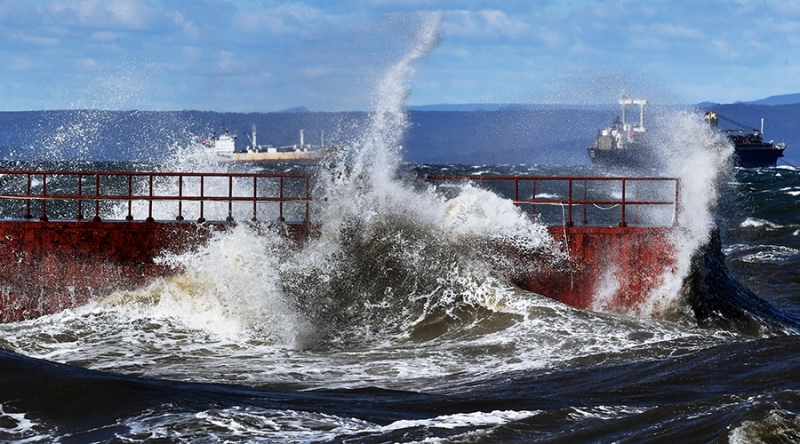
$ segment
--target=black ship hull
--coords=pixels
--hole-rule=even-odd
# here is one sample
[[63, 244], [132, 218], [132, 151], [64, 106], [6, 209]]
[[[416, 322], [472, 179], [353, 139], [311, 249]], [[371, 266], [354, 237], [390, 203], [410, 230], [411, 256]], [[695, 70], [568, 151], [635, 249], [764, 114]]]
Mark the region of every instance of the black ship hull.
[[762, 143], [760, 144], [735, 144], [735, 149], [734, 160], [735, 166], [743, 168], [752, 168], [775, 167], [777, 163], [777, 159], [783, 156], [784, 149], [771, 143]]
[[661, 159], [654, 153], [645, 147], [641, 147], [622, 149], [618, 149], [602, 150], [592, 146], [587, 149], [590, 159], [594, 166], [605, 167], [640, 168], [652, 168], [661, 165]]

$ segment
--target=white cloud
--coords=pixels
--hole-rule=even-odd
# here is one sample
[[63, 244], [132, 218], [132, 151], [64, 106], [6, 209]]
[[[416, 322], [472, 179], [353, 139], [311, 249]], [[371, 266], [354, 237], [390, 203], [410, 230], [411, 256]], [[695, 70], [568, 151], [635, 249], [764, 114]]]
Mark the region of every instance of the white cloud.
[[272, 8], [242, 10], [238, 12], [236, 22], [241, 25], [242, 30], [253, 33], [265, 30], [277, 34], [298, 33], [331, 19], [330, 17], [326, 17], [320, 9], [302, 5], [289, 3]]
[[247, 68], [244, 62], [233, 53], [228, 51], [221, 51], [217, 56], [216, 60], [215, 71], [218, 74], [230, 74], [243, 71]]
[[183, 32], [187, 37], [191, 39], [195, 39], [199, 37], [200, 33], [196, 25], [190, 20], [186, 19], [182, 13], [174, 11], [171, 11], [166, 14], [171, 20], [181, 28]]
[[[432, 101], [474, 102], [493, 97], [506, 102], [573, 72], [587, 72], [607, 68], [665, 73], [690, 94], [709, 94], [691, 100], [718, 100], [721, 89], [714, 87], [721, 73], [731, 73], [725, 87], [737, 92], [736, 82], [753, 82], [741, 73], [755, 62], [774, 69], [760, 69], [762, 88], [773, 85], [800, 90], [800, 80], [785, 73], [797, 73], [800, 63], [794, 55], [800, 47], [800, 1], [756, 0], [733, 2], [722, 0], [547, 0], [540, 2], [481, 0], [462, 1], [396, 0], [329, 2], [315, 0], [0, 0], [0, 59], [6, 61], [0, 72], [20, 85], [20, 90], [35, 90], [41, 81], [54, 85], [52, 90], [81, 91], [93, 86], [84, 78], [86, 72], [122, 65], [131, 70], [154, 71], [146, 82], [168, 84], [176, 108], [216, 106], [206, 92], [218, 88], [231, 103], [253, 103], [249, 96], [240, 96], [244, 79], [272, 98], [266, 103], [282, 108], [304, 105], [314, 109], [341, 109], [369, 103], [370, 88], [386, 67], [397, 61], [412, 44], [417, 25], [408, 11], [444, 8], [443, 43], [418, 65], [421, 76], [410, 85], [417, 105]], [[2, 103], [26, 103], [25, 108], [59, 108], [70, 104], [45, 102], [43, 98], [25, 97]], [[759, 97], [751, 84], [745, 89], [755, 98]], [[64, 100], [53, 93], [46, 100]], [[36, 78], [23, 73], [36, 69]]]
[[20, 33], [13, 33], [9, 36], [14, 40], [25, 44], [39, 46], [55, 46], [59, 44], [59, 39], [51, 37], [45, 37], [37, 35], [32, 35]]
[[476, 11], [454, 10], [445, 12], [444, 28], [446, 35], [473, 37], [483, 37], [492, 35], [510, 37], [515, 38], [523, 36], [531, 29], [527, 21], [520, 17], [513, 17], [500, 10], [484, 10]]
[[90, 58], [82, 58], [78, 60], [78, 65], [85, 69], [90, 69], [94, 70], [100, 66], [100, 64], [97, 60]]
[[157, 11], [143, 0], [55, 0], [46, 6], [53, 18], [64, 24], [77, 23], [89, 27], [119, 27], [125, 29], [146, 29], [156, 16]]
[[311, 79], [318, 79], [330, 74], [332, 71], [330, 68], [318, 66], [316, 67], [311, 67], [307, 68], [302, 71], [305, 77]]
[[118, 33], [105, 31], [100, 31], [92, 34], [91, 37], [92, 40], [100, 42], [112, 42], [120, 40], [120, 36]]
[[202, 55], [201, 49], [195, 46], [182, 46], [180, 49], [181, 54], [191, 59], [199, 59]]
[[27, 71], [33, 69], [35, 65], [33, 61], [27, 57], [22, 56], [18, 57], [15, 57], [10, 64], [10, 68], [15, 71]]
[[488, 32], [498, 32], [502, 34], [514, 37], [518, 37], [528, 32], [529, 28], [527, 22], [518, 18], [513, 18], [501, 11], [495, 10], [481, 10], [480, 14], [486, 24], [486, 28]]
[[541, 40], [548, 46], [552, 48], [562, 47], [568, 43], [567, 37], [563, 34], [559, 32], [555, 31], [551, 29], [541, 28], [538, 34]]
[[671, 23], [657, 23], [647, 27], [646, 31], [662, 38], [678, 38], [690, 40], [699, 40], [705, 38], [704, 34], [700, 31], [683, 25], [678, 25]]

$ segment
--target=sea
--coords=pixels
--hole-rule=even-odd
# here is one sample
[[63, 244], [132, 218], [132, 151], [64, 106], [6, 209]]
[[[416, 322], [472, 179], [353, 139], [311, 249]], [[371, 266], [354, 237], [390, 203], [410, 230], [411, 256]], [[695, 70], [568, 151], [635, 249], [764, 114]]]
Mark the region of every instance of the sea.
[[[312, 169], [316, 178], [314, 220], [320, 227], [319, 237], [294, 247], [281, 237], [243, 222], [184, 253], [159, 258], [182, 272], [140, 288], [128, 288], [48, 316], [0, 325], [0, 441], [27, 443], [307, 443], [330, 442], [371, 443], [608, 443], [673, 442], [788, 443], [800, 441], [800, 241], [800, 170], [791, 166], [736, 170], [731, 165], [732, 147], [704, 126], [701, 115], [691, 110], [674, 110], [660, 117], [681, 128], [662, 144], [666, 167], [640, 172], [603, 170], [587, 166], [495, 165], [415, 165], [402, 162], [402, 139], [408, 124], [403, 105], [414, 63], [436, 43], [435, 25], [421, 32], [418, 43], [388, 74], [378, 90], [369, 128], [346, 143], [346, 149]], [[681, 198], [673, 267], [649, 270], [654, 277], [668, 275], [664, 285], [647, 296], [647, 304], [630, 311], [579, 310], [515, 286], [495, 270], [504, 245], [537, 252], [545, 261], [563, 254], [538, 221], [515, 207], [509, 197], [463, 182], [444, 193], [415, 178], [429, 174], [476, 175], [642, 175], [680, 178]], [[98, 170], [222, 171], [228, 168], [187, 145], [165, 162], [114, 162], [48, 161], [46, 168]], [[722, 266], [706, 268], [705, 285], [688, 285], [704, 255], [716, 255]], [[44, 169], [45, 164], [5, 163], [4, 169]], [[280, 164], [269, 171], [298, 172], [300, 167]], [[700, 316], [697, 301], [710, 309]]]

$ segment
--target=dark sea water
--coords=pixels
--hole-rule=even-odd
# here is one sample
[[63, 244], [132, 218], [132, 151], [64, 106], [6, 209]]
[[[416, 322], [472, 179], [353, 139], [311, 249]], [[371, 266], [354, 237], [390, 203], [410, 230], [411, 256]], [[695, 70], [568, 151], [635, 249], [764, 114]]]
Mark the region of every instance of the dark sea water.
[[[158, 260], [183, 272], [143, 288], [130, 288], [48, 316], [0, 325], [0, 442], [50, 443], [413, 442], [435, 443], [560, 442], [726, 442], [800, 442], [800, 322], [800, 293], [797, 288], [800, 175], [793, 167], [730, 172], [732, 148], [707, 128], [698, 112], [673, 110], [658, 118], [669, 132], [656, 138], [668, 168], [644, 173], [679, 178], [681, 187], [673, 266], [647, 270], [664, 284], [647, 295], [642, 306], [625, 313], [578, 310], [513, 286], [496, 271], [509, 247], [555, 262], [564, 254], [540, 222], [529, 219], [505, 197], [467, 184], [438, 190], [413, 180], [417, 173], [466, 174], [609, 175], [618, 173], [582, 167], [403, 165], [401, 145], [408, 122], [403, 106], [413, 64], [438, 42], [438, 22], [423, 23], [414, 45], [377, 86], [374, 112], [364, 130], [338, 158], [316, 170], [314, 221], [320, 224], [320, 237], [294, 249], [279, 235], [242, 223], [184, 254], [162, 256]], [[64, 163], [55, 144], [49, 153], [58, 163], [47, 165], [9, 164], [3, 168], [39, 168], [213, 172], [227, 168], [181, 147], [164, 164], [136, 163]], [[85, 153], [95, 149], [80, 130], [59, 139], [75, 141]], [[701, 251], [719, 238], [726, 259]], [[616, 276], [611, 272], [599, 292], [614, 292]], [[121, 218], [119, 209], [103, 208], [103, 220]], [[13, 202], [0, 205], [3, 217], [13, 212]], [[206, 219], [225, 219], [208, 211]]]
[[[474, 252], [483, 242], [507, 237], [531, 243], [544, 242], [526, 222], [507, 222], [515, 216], [508, 202], [468, 187], [446, 202], [427, 192], [388, 181], [360, 194], [351, 189], [337, 207], [316, 215], [339, 230], [298, 252], [286, 252], [280, 240], [258, 235], [244, 225], [215, 239], [201, 250], [169, 259], [187, 270], [178, 276], [39, 319], [0, 325], [0, 442], [788, 442], [800, 441], [800, 343], [795, 333], [765, 329], [755, 333], [698, 324], [686, 300], [675, 296], [672, 312], [636, 316], [578, 310], [515, 288], [485, 268], [486, 258]], [[800, 171], [789, 167], [736, 171], [720, 184], [715, 216], [731, 276], [789, 315], [800, 315], [797, 269], [800, 256]], [[414, 174], [608, 174], [588, 168], [409, 165], [403, 169]], [[129, 164], [124, 167], [145, 170], [153, 165]], [[103, 163], [85, 168], [110, 168]]]

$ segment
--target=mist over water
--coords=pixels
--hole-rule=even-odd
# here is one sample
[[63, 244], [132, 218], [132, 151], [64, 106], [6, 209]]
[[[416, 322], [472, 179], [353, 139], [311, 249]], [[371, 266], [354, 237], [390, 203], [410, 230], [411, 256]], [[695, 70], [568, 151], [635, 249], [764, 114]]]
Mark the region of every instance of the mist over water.
[[[374, 438], [383, 441], [425, 440], [447, 431], [460, 439], [491, 438], [499, 434], [563, 423], [553, 436], [616, 420], [646, 424], [642, 436], [677, 414], [684, 423], [713, 416], [715, 410], [742, 403], [725, 393], [714, 394], [716, 405], [690, 400], [642, 402], [644, 390], [663, 379], [666, 393], [693, 394], [703, 390], [679, 385], [709, 377], [706, 361], [715, 369], [729, 363], [720, 358], [742, 338], [736, 332], [698, 328], [682, 288], [694, 252], [709, 240], [718, 199], [732, 176], [728, 163], [733, 149], [706, 126], [696, 111], [670, 110], [658, 113], [654, 131], [658, 134], [667, 167], [652, 174], [681, 179], [675, 266], [652, 271], [663, 283], [642, 305], [624, 313], [578, 310], [513, 286], [504, 276], [566, 266], [566, 248], [552, 239], [542, 221], [532, 220], [508, 199], [470, 184], [456, 184], [446, 193], [417, 181], [404, 171], [401, 143], [409, 122], [403, 106], [416, 63], [434, 49], [439, 39], [441, 16], [422, 13], [412, 45], [381, 81], [366, 130], [324, 161], [316, 173], [314, 222], [320, 225], [319, 236], [299, 245], [267, 226], [278, 217], [266, 210], [258, 215], [261, 224], [240, 223], [216, 234], [209, 242], [180, 255], [164, 255], [158, 260], [180, 272], [144, 288], [132, 288], [83, 306], [33, 320], [0, 325], [0, 347], [34, 357], [115, 373], [185, 381], [227, 383], [280, 391], [278, 397], [291, 398], [293, 391], [312, 397], [327, 390], [362, 389], [368, 405], [388, 409], [379, 389], [438, 397], [475, 396], [452, 412], [409, 410], [404, 419], [369, 421], [353, 414], [337, 414], [325, 409], [336, 403], [328, 399], [291, 406], [252, 407], [220, 402], [199, 412], [171, 401], [120, 420], [131, 442], [162, 438], [207, 437], [211, 429], [221, 437], [298, 441]], [[166, 171], [227, 171], [228, 165], [209, 161], [199, 146], [183, 149], [160, 167]], [[746, 437], [770, 423], [790, 424], [783, 409], [761, 421], [744, 422], [733, 436]], [[0, 419], [12, 418], [24, 430], [34, 430], [37, 424], [0, 404]], [[225, 219], [227, 208], [206, 207], [207, 219]], [[600, 292], [613, 293], [616, 276], [611, 269]], [[128, 208], [112, 208], [104, 217], [123, 219]], [[226, 184], [205, 183], [207, 193], [224, 193]], [[174, 190], [174, 182], [156, 183], [157, 194]], [[175, 217], [171, 208], [156, 208], [155, 218]], [[673, 214], [641, 214], [642, 219], [668, 220]], [[248, 209], [238, 209], [236, 220], [250, 220]], [[187, 180], [186, 194], [195, 193], [198, 184]], [[608, 384], [611, 395], [598, 392]], [[533, 167], [519, 174], [540, 172]], [[528, 403], [543, 398], [536, 408]]]
[[664, 165], [658, 173], [679, 179], [680, 183], [677, 222], [680, 229], [675, 231], [673, 240], [676, 262], [674, 270], [666, 269], [662, 271], [664, 278], [663, 285], [653, 293], [638, 311], [639, 315], [678, 317], [685, 320], [692, 317], [682, 289], [683, 282], [689, 273], [693, 254], [709, 241], [711, 233], [716, 225], [715, 219], [716, 209], [722, 188], [732, 181], [732, 163], [733, 147], [718, 133], [712, 130], [705, 122], [701, 113], [694, 109], [662, 108], [650, 114], [653, 118], [651, 139]]
[[[301, 350], [340, 349], [460, 337], [482, 338], [486, 334], [507, 334], [531, 321], [533, 303], [550, 307], [544, 312], [572, 312], [539, 296], [520, 291], [502, 277], [566, 263], [566, 251], [551, 239], [544, 225], [524, 215], [506, 199], [467, 184], [449, 199], [429, 187], [421, 187], [402, 178], [402, 138], [409, 124], [404, 106], [416, 62], [427, 55], [439, 42], [440, 14], [419, 14], [417, 33], [404, 56], [388, 70], [375, 93], [374, 108], [365, 131], [327, 159], [318, 171], [315, 218], [320, 223], [321, 236], [298, 248], [271, 230], [257, 230], [244, 224], [217, 235], [210, 243], [182, 255], [166, 256], [160, 260], [182, 273], [143, 289], [132, 289], [84, 310], [119, 310], [176, 320], [185, 327], [217, 334], [248, 337], [265, 345]], [[699, 174], [679, 170], [686, 162], [675, 162], [666, 172], [682, 178], [680, 222], [684, 229], [676, 243], [680, 256], [677, 270], [668, 270], [664, 285], [645, 305], [627, 314], [645, 318], [660, 316], [680, 302], [680, 286], [693, 251], [707, 239], [723, 155], [713, 149], [715, 137], [689, 112], [666, 116], [686, 139], [674, 139], [666, 152], [694, 164], [716, 165]], [[212, 161], [196, 146], [181, 150], [161, 167], [168, 171], [225, 171], [229, 166]], [[226, 209], [206, 208], [207, 218], [224, 219]], [[541, 260], [523, 262], [506, 252], [516, 251]], [[157, 193], [175, 188], [174, 182], [156, 183]], [[165, 218], [173, 209], [156, 207], [154, 217]], [[127, 207], [114, 210], [111, 218], [123, 218]], [[187, 180], [187, 195], [199, 185]], [[206, 183], [207, 192], [214, 193], [214, 183]], [[237, 220], [249, 220], [246, 213], [237, 215]], [[270, 213], [260, 220], [276, 220]]]

